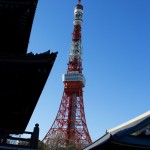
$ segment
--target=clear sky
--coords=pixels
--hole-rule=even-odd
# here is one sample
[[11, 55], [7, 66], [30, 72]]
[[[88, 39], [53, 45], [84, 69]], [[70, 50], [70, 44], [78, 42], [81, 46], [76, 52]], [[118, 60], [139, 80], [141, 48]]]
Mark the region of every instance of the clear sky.
[[[92, 141], [96, 140], [105, 134], [106, 130], [119, 125], [137, 116], [142, 114], [150, 109], [150, 0], [82, 0], [82, 4], [84, 8], [82, 31], [83, 59], [83, 73], [86, 79], [86, 85], [84, 89], [84, 104], [86, 120], [88, 128]], [[28, 52], [39, 53], [45, 52], [50, 49], [53, 52], [58, 52], [58, 55], [52, 69], [32, 116], [26, 130], [28, 131], [32, 131], [36, 123], [39, 123], [40, 131], [40, 140], [42, 140], [52, 125], [57, 113], [61, 100], [64, 87], [62, 80], [62, 74], [67, 72], [67, 65], [69, 58], [68, 54], [71, 46], [73, 27], [73, 19], [74, 8], [77, 3], [77, 0], [39, 0], [33, 24], [28, 48]]]

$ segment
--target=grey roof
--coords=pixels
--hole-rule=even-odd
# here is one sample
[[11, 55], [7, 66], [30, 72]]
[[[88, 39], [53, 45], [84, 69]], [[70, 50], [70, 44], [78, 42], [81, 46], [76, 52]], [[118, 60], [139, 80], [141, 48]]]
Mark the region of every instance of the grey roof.
[[130, 120], [120, 125], [106, 131], [106, 134], [90, 145], [83, 149], [86, 150], [94, 149], [94, 147], [100, 146], [109, 141], [121, 142], [122, 143], [127, 143], [131, 145], [136, 145], [149, 146], [150, 148], [150, 138], [147, 138], [141, 139], [141, 136], [137, 138], [137, 134], [135, 137], [135, 135], [133, 136], [134, 133], [138, 134], [137, 133], [138, 130], [140, 133], [146, 130], [147, 129], [143, 127], [149, 127], [150, 129], [150, 111], [147, 111], [141, 115]]

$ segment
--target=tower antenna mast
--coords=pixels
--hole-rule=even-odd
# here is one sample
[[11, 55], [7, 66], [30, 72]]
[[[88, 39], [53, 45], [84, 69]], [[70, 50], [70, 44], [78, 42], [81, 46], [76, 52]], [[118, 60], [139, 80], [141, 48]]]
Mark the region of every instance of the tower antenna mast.
[[62, 97], [61, 103], [56, 117], [54, 122], [53, 122], [52, 126], [44, 138], [43, 141], [45, 144], [50, 145], [56, 142], [58, 146], [65, 147], [68, 145], [72, 144], [80, 148], [83, 148], [88, 145], [92, 143], [88, 130], [85, 117], [83, 99], [83, 87], [85, 87], [85, 79], [83, 74], [82, 73], [83, 68], [82, 67], [82, 55], [81, 30], [82, 20], [83, 10], [83, 6], [80, 4], [81, 0], [78, 0], [78, 4], [75, 6], [74, 13], [74, 28], [72, 36], [71, 48], [69, 54], [69, 59], [67, 73], [62, 75], [62, 79], [64, 84], [64, 91]]

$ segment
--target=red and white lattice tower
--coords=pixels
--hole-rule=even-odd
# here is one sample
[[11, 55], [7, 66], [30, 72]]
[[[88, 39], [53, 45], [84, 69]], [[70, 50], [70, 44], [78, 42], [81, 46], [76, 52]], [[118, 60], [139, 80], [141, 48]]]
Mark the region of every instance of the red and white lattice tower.
[[89, 134], [86, 122], [84, 110], [83, 95], [83, 90], [82, 90], [85, 85], [85, 79], [82, 73], [82, 54], [81, 33], [82, 17], [83, 13], [83, 7], [81, 4], [80, 0], [78, 0], [78, 4], [75, 6], [74, 13], [74, 29], [72, 37], [71, 49], [69, 55], [69, 59], [67, 73], [62, 75], [62, 79], [64, 84], [64, 91], [62, 97], [61, 103], [55, 120], [50, 129], [42, 141], [46, 144], [50, 144], [52, 140], [56, 139], [55, 138], [59, 139], [59, 145], [64, 146], [64, 147], [68, 144], [75, 144], [76, 146], [83, 147], [90, 144], [92, 142]]

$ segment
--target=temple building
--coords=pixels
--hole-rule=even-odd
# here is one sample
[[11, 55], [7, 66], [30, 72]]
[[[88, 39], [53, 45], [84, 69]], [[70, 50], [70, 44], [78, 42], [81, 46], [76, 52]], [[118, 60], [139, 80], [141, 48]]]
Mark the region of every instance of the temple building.
[[[39, 128], [37, 123], [33, 132], [29, 132], [25, 131], [26, 128], [34, 110], [44, 87], [52, 68], [54, 63], [57, 56], [57, 52], [51, 53], [49, 49], [46, 52], [38, 54], [28, 53], [27, 50], [33, 22], [38, 2], [38, 0], [0, 0], [0, 21], [1, 19], [0, 28], [0, 103], [1, 101], [0, 108], [0, 149], [9, 149], [13, 146], [10, 141], [14, 140], [19, 142], [19, 138], [12, 137], [12, 135], [18, 135], [26, 133], [27, 134], [31, 134], [31, 140], [21, 139], [24, 141], [29, 142], [26, 148], [33, 149], [37, 149], [38, 136]], [[19, 145], [17, 145], [17, 149], [19, 149]]]
[[92, 145], [87, 146], [84, 150], [143, 150], [150, 149], [150, 110], [139, 116], [128, 121], [116, 127], [106, 131], [105, 135], [104, 135], [96, 141], [91, 144]]

